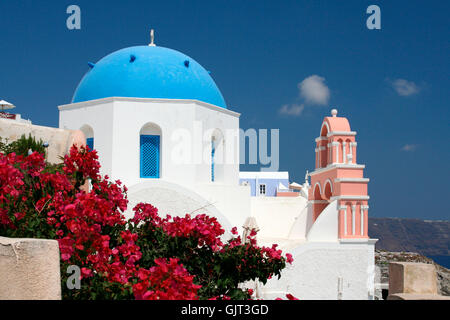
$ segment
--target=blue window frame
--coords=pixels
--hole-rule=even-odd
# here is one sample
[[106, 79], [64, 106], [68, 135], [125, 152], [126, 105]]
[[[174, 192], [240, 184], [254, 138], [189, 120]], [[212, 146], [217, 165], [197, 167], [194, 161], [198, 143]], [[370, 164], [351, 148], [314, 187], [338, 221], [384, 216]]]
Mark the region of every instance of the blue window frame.
[[215, 150], [214, 141], [212, 141], [211, 144], [211, 181], [213, 182], [215, 181], [215, 177], [214, 160]]
[[91, 150], [95, 149], [94, 148], [94, 139], [92, 136], [91, 138], [87, 138], [86, 140], [86, 144], [89, 148]]
[[140, 135], [140, 178], [159, 178], [160, 158], [160, 135]]

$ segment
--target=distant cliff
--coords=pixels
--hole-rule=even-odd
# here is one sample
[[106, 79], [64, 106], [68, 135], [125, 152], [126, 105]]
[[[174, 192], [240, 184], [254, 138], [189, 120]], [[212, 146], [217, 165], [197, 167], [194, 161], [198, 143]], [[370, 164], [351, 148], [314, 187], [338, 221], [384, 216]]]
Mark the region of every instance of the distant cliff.
[[369, 237], [380, 239], [376, 244], [376, 248], [382, 250], [400, 252], [416, 252], [426, 256], [443, 255], [450, 255], [450, 221], [438, 221], [398, 218], [369, 218]]

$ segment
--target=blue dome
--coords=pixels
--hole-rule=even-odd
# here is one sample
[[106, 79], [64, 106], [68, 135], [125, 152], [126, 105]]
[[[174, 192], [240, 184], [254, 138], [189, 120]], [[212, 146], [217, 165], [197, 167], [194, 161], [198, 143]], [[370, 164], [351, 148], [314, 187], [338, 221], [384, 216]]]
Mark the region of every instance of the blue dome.
[[72, 103], [110, 97], [162, 98], [171, 99], [194, 99], [225, 108], [226, 104], [222, 95], [209, 73], [198, 63], [190, 57], [172, 49], [156, 46], [136, 46], [119, 50], [108, 55], [94, 65], [91, 64], [92, 69], [87, 72], [79, 84], [73, 96]]

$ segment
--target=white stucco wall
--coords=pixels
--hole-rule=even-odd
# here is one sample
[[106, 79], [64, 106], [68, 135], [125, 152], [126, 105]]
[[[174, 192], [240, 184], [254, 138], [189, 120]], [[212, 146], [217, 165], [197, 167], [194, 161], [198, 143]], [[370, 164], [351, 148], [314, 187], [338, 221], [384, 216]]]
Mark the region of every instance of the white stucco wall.
[[125, 214], [126, 218], [131, 218], [133, 215], [133, 207], [140, 202], [144, 202], [149, 203], [158, 208], [159, 213], [163, 217], [168, 214], [172, 216], [183, 216], [187, 213], [192, 215], [205, 214], [217, 218], [228, 234], [233, 226], [238, 227], [238, 232], [242, 233], [242, 227], [250, 211], [250, 198], [247, 186], [234, 186], [213, 184], [203, 185], [196, 185], [191, 189], [185, 188], [177, 184], [158, 179], [150, 179], [152, 180], [137, 184], [129, 188], [128, 193], [128, 208]]
[[246, 219], [250, 214], [251, 203], [250, 190], [249, 186], [226, 185], [217, 183], [210, 183], [206, 184], [200, 184], [195, 186], [194, 189], [197, 192], [209, 202], [215, 206], [227, 219], [230, 223], [232, 227], [237, 227], [239, 234], [242, 234], [242, 227], [244, 224]]
[[[278, 297], [285, 298], [285, 294], [290, 293], [302, 300], [362, 300], [373, 299], [374, 259], [374, 241], [370, 240], [365, 242], [356, 243], [322, 242], [308, 242], [300, 244], [294, 249], [286, 250], [293, 255], [294, 262], [283, 270], [280, 280], [275, 277], [269, 281], [261, 290], [263, 299], [274, 299]], [[342, 294], [340, 298], [338, 284], [340, 278], [342, 282]]]
[[221, 210], [217, 207], [217, 203], [203, 197], [199, 194], [190, 189], [185, 188], [177, 184], [158, 179], [153, 179], [130, 187], [128, 191], [128, 207], [125, 213], [125, 218], [132, 218], [134, 214], [133, 209], [139, 202], [149, 203], [158, 208], [158, 212], [161, 217], [168, 215], [175, 216], [184, 216], [187, 214], [194, 216], [200, 214], [204, 214], [216, 218], [225, 230], [225, 239], [231, 236], [230, 231], [235, 221], [225, 212]]
[[338, 207], [337, 209], [338, 201], [334, 200], [322, 211], [312, 226], [307, 234], [307, 240], [310, 241], [329, 242], [338, 241]]
[[[239, 114], [232, 111], [194, 100], [147, 99], [137, 98], [119, 98], [115, 97], [59, 106], [60, 114], [60, 128], [79, 129], [88, 124], [94, 130], [94, 148], [98, 151], [103, 173], [115, 179], [119, 179], [129, 186], [148, 180], [140, 178], [140, 130], [146, 123], [154, 123], [161, 128], [161, 145], [160, 178], [189, 188], [195, 183], [207, 183], [211, 181], [211, 166], [210, 162], [211, 146], [210, 137], [214, 129], [222, 131], [224, 138], [225, 158], [235, 152], [237, 161], [222, 164], [216, 161], [216, 168], [223, 166], [221, 175], [215, 179], [222, 184], [237, 185], [239, 180], [239, 163], [238, 159], [239, 139], [228, 138], [226, 133], [230, 130], [234, 130], [238, 135], [239, 125]], [[180, 163], [180, 155], [175, 151], [180, 150], [180, 145], [189, 147], [181, 150], [190, 156], [188, 162]], [[209, 138], [202, 140], [209, 133]]]
[[289, 227], [288, 237], [275, 237], [277, 228], [281, 223], [277, 220], [262, 220], [272, 224], [264, 227], [265, 232], [260, 232], [258, 240], [260, 244], [268, 246], [276, 242], [285, 253], [291, 253], [294, 260], [293, 264], [288, 266], [284, 269], [280, 280], [275, 277], [260, 289], [263, 299], [274, 299], [278, 297], [284, 298], [288, 292], [300, 299], [321, 299], [332, 300], [336, 299], [351, 300], [357, 299], [362, 300], [373, 299], [374, 293], [374, 275], [375, 271], [374, 246], [376, 240], [372, 239], [338, 240], [338, 218], [337, 201], [331, 202], [322, 212], [316, 221], [312, 223], [312, 216], [311, 203], [307, 204], [306, 199], [301, 213], [294, 217], [294, 221], [285, 225]]
[[59, 116], [59, 128], [76, 130], [81, 129], [84, 125], [88, 125], [93, 129], [94, 135], [94, 147], [97, 151], [101, 164], [101, 174], [103, 175], [107, 174], [111, 177], [113, 164], [113, 134], [114, 130], [113, 123], [113, 100], [106, 100], [101, 103], [83, 103], [67, 105], [63, 107], [59, 107], [60, 111]]
[[251, 197], [251, 216], [255, 217], [259, 228], [258, 237], [263, 238], [283, 238], [287, 239], [292, 226], [296, 221], [296, 219], [307, 205], [307, 199], [301, 196], [297, 197]]
[[289, 239], [294, 240], [305, 240], [308, 232], [313, 224], [312, 217], [313, 216], [312, 211], [312, 203], [306, 203], [308, 204], [304, 207], [299, 215], [295, 217], [295, 221], [291, 226], [288, 236]]

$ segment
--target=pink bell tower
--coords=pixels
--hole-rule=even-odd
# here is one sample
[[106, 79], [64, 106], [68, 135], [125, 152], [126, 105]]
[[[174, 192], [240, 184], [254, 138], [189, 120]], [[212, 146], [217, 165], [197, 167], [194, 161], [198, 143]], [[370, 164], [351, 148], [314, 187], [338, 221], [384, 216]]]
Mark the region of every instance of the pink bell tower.
[[368, 239], [368, 186], [369, 179], [362, 176], [365, 165], [357, 164], [357, 143], [355, 139], [356, 132], [351, 131], [349, 121], [344, 117], [337, 117], [337, 110], [333, 109], [330, 117], [325, 117], [321, 125], [320, 135], [316, 140], [316, 153], [315, 171], [310, 173], [311, 181], [311, 189], [309, 193], [309, 199], [312, 204], [314, 222], [318, 218], [323, 210], [336, 199], [338, 211], [338, 239], [361, 238]]

